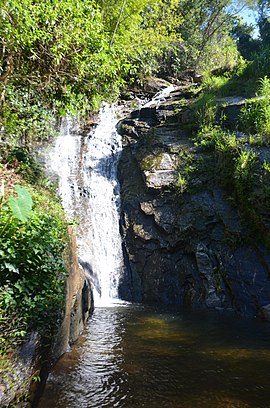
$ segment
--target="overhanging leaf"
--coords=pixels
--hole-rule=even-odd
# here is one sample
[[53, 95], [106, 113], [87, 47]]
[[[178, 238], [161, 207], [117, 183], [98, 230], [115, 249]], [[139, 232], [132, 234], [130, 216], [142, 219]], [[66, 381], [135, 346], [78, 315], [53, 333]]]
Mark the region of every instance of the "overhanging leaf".
[[10, 209], [15, 217], [24, 223], [25, 223], [30, 216], [33, 204], [31, 195], [30, 194], [26, 188], [18, 185], [14, 185], [16, 186], [14, 188], [19, 197], [10, 197], [8, 201], [8, 204]]
[[19, 273], [19, 269], [17, 268], [18, 267], [10, 263], [6, 262], [5, 261], [4, 265], [6, 269], [8, 269], [9, 272], [15, 273]]

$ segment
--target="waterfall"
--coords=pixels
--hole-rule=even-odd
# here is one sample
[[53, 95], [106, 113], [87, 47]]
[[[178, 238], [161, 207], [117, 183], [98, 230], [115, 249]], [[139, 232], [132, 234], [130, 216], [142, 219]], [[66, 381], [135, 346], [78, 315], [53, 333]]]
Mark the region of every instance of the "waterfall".
[[174, 91], [176, 87], [174, 87], [176, 86], [172, 84], [168, 86], [160, 91], [156, 94], [154, 96], [150, 101], [142, 105], [144, 106], [141, 107], [148, 107], [157, 106], [166, 100], [166, 96], [167, 98], [173, 90]]
[[60, 135], [57, 139], [51, 157], [51, 168], [59, 177], [59, 190], [64, 208], [69, 219], [75, 222], [75, 228], [78, 240], [79, 259], [83, 268], [90, 276], [93, 285], [95, 306], [101, 306], [108, 305], [118, 298], [118, 286], [123, 268], [121, 236], [119, 230], [119, 211], [120, 199], [119, 186], [117, 180], [117, 166], [119, 157], [121, 153], [121, 138], [115, 128], [117, 122], [113, 108], [107, 104], [103, 104], [99, 117], [99, 125], [86, 137], [73, 133], [70, 119], [66, 118], [63, 122]]

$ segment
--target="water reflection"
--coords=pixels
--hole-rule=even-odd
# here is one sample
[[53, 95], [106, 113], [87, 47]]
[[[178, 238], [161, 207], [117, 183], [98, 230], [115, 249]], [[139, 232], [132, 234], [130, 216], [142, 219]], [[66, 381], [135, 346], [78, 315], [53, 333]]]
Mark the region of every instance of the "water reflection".
[[144, 407], [150, 408], [165, 407], [235, 408], [240, 407], [265, 408], [270, 407], [270, 396], [268, 375], [270, 368], [269, 325], [264, 323], [237, 319], [213, 314], [195, 314], [175, 313], [137, 306], [116, 307], [96, 309], [86, 331], [72, 351], [61, 358], [50, 377], [39, 408], [57, 407], [66, 408], [84, 407], [90, 408], [113, 407], [125, 407], [129, 408]]

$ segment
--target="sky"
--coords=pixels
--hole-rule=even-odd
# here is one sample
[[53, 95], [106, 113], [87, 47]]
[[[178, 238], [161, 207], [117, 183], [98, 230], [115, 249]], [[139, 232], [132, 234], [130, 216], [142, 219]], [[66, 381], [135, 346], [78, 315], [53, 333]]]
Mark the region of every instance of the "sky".
[[[257, 19], [256, 12], [255, 14], [254, 10], [251, 10], [246, 7], [239, 13], [243, 18], [244, 22], [249, 23], [247, 24], [251, 24], [255, 26], [256, 26], [256, 17]], [[257, 37], [259, 34], [258, 28], [256, 27], [254, 33], [253, 37]]]

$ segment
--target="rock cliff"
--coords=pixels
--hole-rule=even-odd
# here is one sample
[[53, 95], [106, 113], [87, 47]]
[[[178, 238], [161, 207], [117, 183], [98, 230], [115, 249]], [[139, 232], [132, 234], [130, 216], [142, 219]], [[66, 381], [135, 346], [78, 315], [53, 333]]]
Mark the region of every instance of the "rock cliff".
[[203, 151], [193, 143], [189, 130], [193, 119], [193, 113], [185, 102], [192, 96], [188, 87], [182, 86], [174, 91], [162, 101], [156, 102], [133, 112], [118, 124], [118, 130], [123, 137], [124, 147], [119, 166], [122, 205], [121, 212], [121, 227], [127, 274], [121, 285], [121, 295], [127, 299], [140, 302], [158, 302], [195, 307], [234, 311], [242, 315], [253, 316], [262, 315], [267, 317], [270, 306], [270, 253], [260, 241], [251, 237], [247, 226], [234, 202], [228, 196], [216, 179], [213, 163], [213, 153]]

